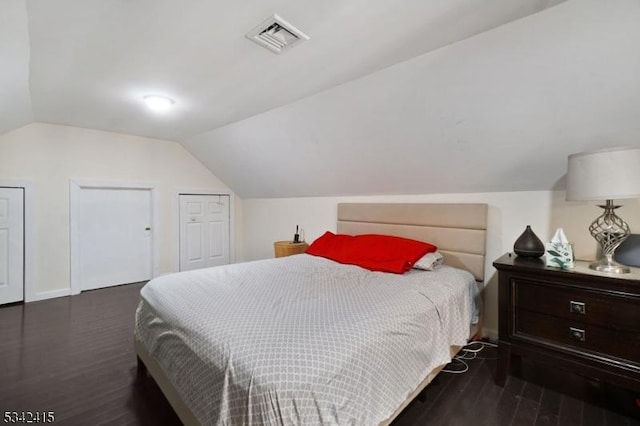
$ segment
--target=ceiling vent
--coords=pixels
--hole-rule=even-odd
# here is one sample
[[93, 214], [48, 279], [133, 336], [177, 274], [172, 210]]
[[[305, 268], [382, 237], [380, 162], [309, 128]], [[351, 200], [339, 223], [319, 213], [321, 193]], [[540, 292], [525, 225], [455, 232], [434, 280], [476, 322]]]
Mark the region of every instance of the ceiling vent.
[[297, 43], [301, 41], [305, 41], [311, 38], [276, 14], [275, 14], [263, 22], [247, 34], [246, 37], [260, 45], [277, 54]]

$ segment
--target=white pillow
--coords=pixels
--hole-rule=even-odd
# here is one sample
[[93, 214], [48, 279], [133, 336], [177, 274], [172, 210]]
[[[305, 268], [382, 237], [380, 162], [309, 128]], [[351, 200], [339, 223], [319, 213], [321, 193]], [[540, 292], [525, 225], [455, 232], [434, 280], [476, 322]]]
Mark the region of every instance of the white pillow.
[[414, 269], [418, 269], [431, 271], [437, 266], [443, 264], [443, 256], [437, 251], [428, 253], [417, 261], [413, 266]]

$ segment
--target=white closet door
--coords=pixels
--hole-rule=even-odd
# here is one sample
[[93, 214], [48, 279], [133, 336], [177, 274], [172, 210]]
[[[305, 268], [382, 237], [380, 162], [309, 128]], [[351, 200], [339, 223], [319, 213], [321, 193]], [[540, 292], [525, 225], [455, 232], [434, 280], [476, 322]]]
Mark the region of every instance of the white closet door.
[[24, 194], [22, 188], [0, 188], [0, 305], [24, 300]]
[[230, 260], [230, 240], [229, 195], [180, 195], [180, 271], [228, 264]]
[[78, 212], [79, 256], [79, 277], [81, 290], [86, 290], [148, 280], [152, 277], [153, 264], [152, 253], [152, 204], [151, 189], [113, 188], [81, 188], [79, 194]]

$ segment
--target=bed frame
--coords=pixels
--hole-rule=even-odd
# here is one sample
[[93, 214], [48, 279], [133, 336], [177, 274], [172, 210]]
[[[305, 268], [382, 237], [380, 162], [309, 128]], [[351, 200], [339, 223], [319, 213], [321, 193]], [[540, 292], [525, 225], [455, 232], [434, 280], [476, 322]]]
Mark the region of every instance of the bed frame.
[[[338, 204], [337, 232], [354, 235], [373, 233], [399, 236], [429, 242], [436, 245], [443, 255], [445, 264], [470, 271], [480, 286], [484, 280], [485, 250], [487, 223], [487, 204], [382, 204], [382, 203]], [[134, 347], [137, 355], [139, 378], [148, 374], [153, 377], [178, 416], [185, 425], [198, 425], [197, 420], [168, 379], [163, 370], [140, 342], [134, 339]], [[388, 425], [416, 398], [445, 366], [440, 366], [433, 370], [419, 386], [414, 390], [394, 413], [380, 425]], [[480, 324], [470, 330], [470, 337], [480, 335]], [[459, 351], [460, 347], [451, 347], [452, 355]]]

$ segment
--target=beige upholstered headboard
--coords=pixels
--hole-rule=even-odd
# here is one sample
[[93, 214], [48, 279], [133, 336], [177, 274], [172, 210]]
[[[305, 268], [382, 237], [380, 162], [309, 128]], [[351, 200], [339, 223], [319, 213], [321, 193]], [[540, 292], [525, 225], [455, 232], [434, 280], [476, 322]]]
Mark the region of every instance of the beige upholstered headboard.
[[429, 242], [436, 245], [444, 257], [445, 264], [470, 271], [480, 283], [484, 280], [485, 248], [487, 221], [487, 204], [397, 204], [343, 203], [338, 205], [338, 215], [337, 232], [352, 235], [373, 233], [391, 235]]

